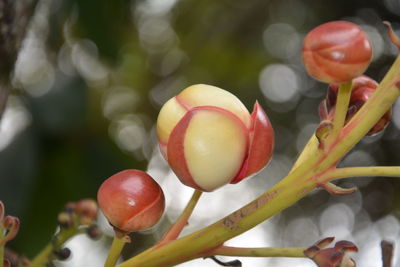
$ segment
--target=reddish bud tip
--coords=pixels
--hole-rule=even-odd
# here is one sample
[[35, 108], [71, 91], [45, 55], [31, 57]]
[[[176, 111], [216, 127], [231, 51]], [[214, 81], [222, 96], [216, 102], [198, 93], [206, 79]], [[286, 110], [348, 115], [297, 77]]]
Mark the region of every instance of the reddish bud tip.
[[68, 212], [62, 212], [58, 214], [57, 221], [60, 227], [66, 228], [70, 227], [74, 225], [74, 221], [73, 218], [72, 213]]
[[97, 197], [99, 205], [105, 216], [113, 226], [123, 231], [128, 232], [143, 230], [154, 226], [159, 220], [163, 213], [165, 205], [165, 201], [163, 192], [160, 186], [145, 172], [137, 170], [125, 170], [114, 175], [103, 182], [98, 191]]
[[319, 249], [324, 248], [331, 244], [335, 238], [333, 237], [329, 237], [325, 238], [321, 240], [316, 242], [315, 244]]
[[349, 257], [348, 252], [357, 252], [358, 250], [356, 246], [352, 242], [348, 241], [340, 241], [335, 244], [334, 247], [328, 248], [322, 248], [328, 245], [333, 241], [333, 237], [329, 237], [318, 242], [304, 251], [304, 255], [308, 257], [314, 261], [319, 267], [351, 267], [355, 266], [355, 261]]
[[368, 66], [372, 57], [372, 48], [367, 36], [361, 28], [352, 23], [344, 21], [334, 21], [318, 26], [308, 33], [304, 40], [302, 54], [305, 67], [308, 73], [316, 79], [326, 83], [341, 82], [346, 82], [362, 74]]
[[90, 220], [92, 221], [96, 220], [98, 211], [98, 207], [96, 202], [92, 199], [85, 199], [81, 200], [76, 203], [75, 211], [77, 215], [86, 219], [86, 220]]
[[5, 216], [2, 223], [4, 228], [8, 230], [7, 234], [6, 234], [2, 240], [0, 240], [0, 245], [4, 244], [15, 238], [19, 230], [20, 222], [18, 218], [13, 216]]

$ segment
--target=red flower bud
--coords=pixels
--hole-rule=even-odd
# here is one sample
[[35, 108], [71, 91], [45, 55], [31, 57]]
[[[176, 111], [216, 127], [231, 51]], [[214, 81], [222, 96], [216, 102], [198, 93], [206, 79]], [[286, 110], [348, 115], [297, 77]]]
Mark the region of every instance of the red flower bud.
[[308, 73], [316, 79], [326, 83], [343, 82], [349, 81], [354, 78], [362, 74], [368, 66], [372, 57], [372, 50], [371, 45], [364, 31], [359, 27], [352, 23], [344, 21], [335, 21], [323, 24], [315, 28], [307, 34], [304, 40], [302, 54], [305, 67]]
[[238, 98], [226, 91], [213, 86], [200, 84], [188, 87], [177, 96], [169, 100], [161, 109], [157, 122], [157, 132], [162, 153], [181, 182], [191, 187], [204, 191], [211, 191], [228, 183], [236, 183], [261, 170], [269, 161], [271, 157], [274, 143], [274, 133], [270, 122], [266, 114], [259, 104], [255, 104], [254, 109], [251, 115]]
[[[346, 117], [346, 124], [371, 96], [378, 86], [378, 83], [369, 77], [364, 75], [355, 78], [352, 82], [352, 88], [349, 105]], [[334, 116], [336, 101], [339, 85], [340, 84], [334, 83], [329, 85], [328, 90], [328, 95], [326, 101], [329, 106], [329, 113], [327, 119], [332, 120]], [[391, 118], [392, 113], [392, 109], [389, 109], [373, 127], [368, 133], [369, 136], [380, 132], [386, 127], [389, 122]]]
[[84, 221], [84, 224], [89, 224], [96, 220], [97, 216], [98, 209], [97, 204], [93, 199], [85, 199], [78, 201], [76, 204], [75, 210], [76, 214], [80, 216], [81, 220], [81, 222]]
[[165, 205], [165, 200], [163, 192], [160, 186], [145, 172], [137, 170], [125, 170], [114, 175], [103, 182], [98, 191], [97, 197], [99, 206], [110, 223], [115, 227], [123, 231], [128, 232], [143, 230], [154, 226], [159, 220], [163, 213]]

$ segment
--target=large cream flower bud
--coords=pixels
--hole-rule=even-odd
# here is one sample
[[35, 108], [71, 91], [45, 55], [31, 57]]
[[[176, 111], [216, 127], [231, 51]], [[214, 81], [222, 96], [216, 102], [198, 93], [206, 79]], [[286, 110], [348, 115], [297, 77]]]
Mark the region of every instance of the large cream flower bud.
[[236, 183], [249, 176], [261, 170], [270, 160], [274, 144], [274, 134], [269, 119], [259, 104], [255, 104], [252, 115], [236, 96], [230, 93], [214, 86], [200, 84], [188, 87], [179, 94], [165, 103], [160, 112], [157, 123], [157, 131], [161, 152], [181, 182], [191, 187], [204, 191], [212, 191], [217, 188], [228, 183]]

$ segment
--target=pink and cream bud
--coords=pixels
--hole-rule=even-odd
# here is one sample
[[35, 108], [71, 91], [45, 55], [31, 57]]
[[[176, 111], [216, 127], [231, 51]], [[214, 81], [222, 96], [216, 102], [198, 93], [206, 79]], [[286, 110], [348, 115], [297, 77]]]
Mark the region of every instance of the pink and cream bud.
[[165, 103], [160, 112], [157, 123], [157, 132], [161, 151], [180, 180], [188, 186], [204, 191], [212, 191], [217, 188], [228, 183], [236, 183], [249, 176], [261, 170], [268, 162], [271, 157], [274, 143], [274, 134], [269, 119], [258, 103], [256, 103], [252, 115], [236, 96], [226, 91], [213, 86], [200, 84], [188, 87], [179, 94]]
[[339, 83], [349, 81], [363, 73], [368, 66], [372, 58], [372, 46], [365, 32], [359, 27], [352, 23], [344, 21], [333, 21], [321, 25], [315, 28], [306, 35], [303, 45], [302, 54], [305, 67], [309, 75], [320, 81], [327, 83]]

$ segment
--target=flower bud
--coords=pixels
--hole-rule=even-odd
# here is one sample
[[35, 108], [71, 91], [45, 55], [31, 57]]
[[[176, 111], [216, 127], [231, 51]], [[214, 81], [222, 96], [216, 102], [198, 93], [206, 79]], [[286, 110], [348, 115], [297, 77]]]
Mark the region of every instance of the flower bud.
[[350, 252], [357, 252], [358, 248], [351, 242], [345, 240], [337, 242], [332, 248], [324, 248], [328, 245], [334, 240], [330, 237], [322, 240], [318, 242], [304, 251], [305, 256], [311, 259], [320, 267], [355, 267], [355, 261], [347, 254]]
[[311, 76], [320, 81], [328, 83], [346, 82], [362, 74], [368, 66], [372, 57], [372, 50], [371, 45], [365, 32], [359, 27], [352, 23], [344, 21], [335, 21], [323, 24], [315, 28], [307, 34], [304, 40], [302, 54], [306, 70]]
[[[346, 124], [371, 96], [378, 86], [377, 82], [369, 77], [364, 75], [355, 78], [352, 82], [352, 88], [348, 110], [346, 116]], [[334, 116], [337, 95], [338, 93], [339, 84], [334, 83], [329, 85], [328, 89], [327, 104], [329, 105], [329, 109], [328, 119], [332, 120]], [[377, 133], [381, 132], [388, 124], [391, 118], [392, 113], [392, 109], [389, 109], [373, 127], [373, 128], [366, 134], [370, 136]]]
[[92, 199], [82, 199], [76, 203], [75, 211], [76, 213], [80, 218], [81, 223], [84, 224], [88, 225], [95, 221], [97, 218], [97, 214], [98, 210], [97, 203]]
[[5, 216], [2, 221], [2, 223], [0, 220], [0, 229], [1, 231], [5, 229], [6, 231], [6, 233], [0, 241], [0, 246], [3, 245], [13, 239], [14, 239], [17, 234], [19, 230], [20, 224], [20, 222], [18, 218], [13, 216]]
[[103, 182], [98, 191], [97, 197], [99, 206], [110, 223], [115, 227], [122, 231], [129, 232], [144, 230], [153, 226], [159, 221], [163, 213], [165, 205], [165, 200], [163, 192], [160, 186], [145, 172], [137, 170], [125, 170], [114, 175]]
[[212, 191], [219, 187], [228, 183], [236, 183], [261, 170], [270, 160], [274, 144], [274, 133], [270, 122], [266, 114], [259, 104], [255, 103], [252, 115], [236, 96], [226, 91], [213, 86], [200, 84], [188, 87], [179, 94], [165, 103], [160, 112], [157, 122], [157, 133], [161, 151], [175, 173], [182, 183], [199, 190], [206, 191]]

